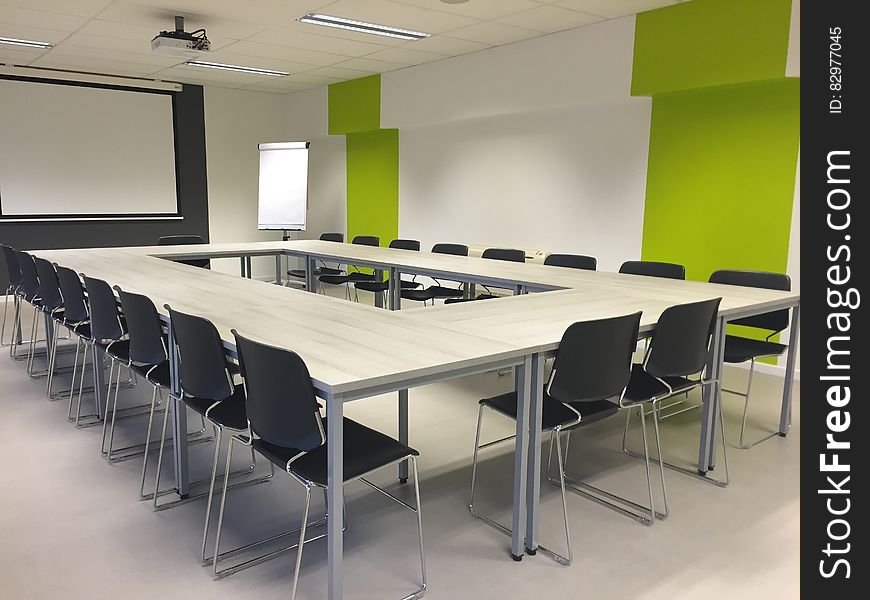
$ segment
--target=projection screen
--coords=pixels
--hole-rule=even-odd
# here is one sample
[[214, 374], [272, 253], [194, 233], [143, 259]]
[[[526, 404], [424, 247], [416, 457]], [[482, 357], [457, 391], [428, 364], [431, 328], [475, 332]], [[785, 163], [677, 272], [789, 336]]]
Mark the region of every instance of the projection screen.
[[0, 79], [0, 214], [5, 218], [67, 216], [94, 216], [177, 215], [176, 180], [172, 99], [171, 94]]

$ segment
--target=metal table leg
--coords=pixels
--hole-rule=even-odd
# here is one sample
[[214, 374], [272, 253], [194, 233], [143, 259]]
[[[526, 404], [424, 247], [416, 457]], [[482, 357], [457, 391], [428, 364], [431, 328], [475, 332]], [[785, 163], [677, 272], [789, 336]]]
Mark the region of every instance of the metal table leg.
[[516, 424], [515, 463], [513, 501], [511, 556], [516, 562], [522, 560], [525, 542], [527, 469], [529, 428], [529, 415], [531, 403], [531, 385], [533, 356], [525, 356], [523, 365], [516, 367], [517, 418]]
[[391, 267], [388, 274], [389, 279], [388, 298], [388, 306], [389, 310], [400, 310], [401, 306], [401, 275], [397, 268]]
[[539, 519], [540, 477], [541, 460], [540, 455], [541, 448], [543, 392], [545, 371], [543, 354], [537, 353], [532, 356], [530, 391], [529, 422], [529, 440], [526, 500], [526, 525], [525, 548], [528, 554], [533, 555], [537, 552], [538, 546]]
[[[704, 475], [713, 465], [712, 456], [715, 452], [714, 435], [717, 405], [719, 401], [719, 384], [703, 386], [703, 400], [701, 410], [701, 428], [699, 448], [698, 473]], [[725, 318], [718, 318], [711, 343], [712, 352], [709, 379], [716, 379], [721, 378], [724, 354], [720, 351], [724, 343], [726, 322]]]
[[187, 429], [186, 408], [184, 404], [177, 400], [181, 395], [178, 351], [174, 339], [173, 327], [169, 327], [169, 336], [168, 345], [169, 349], [170, 385], [170, 392], [173, 404], [172, 408], [173, 416], [173, 447], [176, 488], [177, 492], [182, 499], [186, 498], [189, 493], [189, 473], [187, 445]]
[[[382, 294], [376, 291], [374, 299], [374, 305], [378, 308], [384, 308], [384, 298]], [[374, 272], [374, 279], [379, 282], [383, 281], [384, 275], [384, 271], [377, 268]]]
[[315, 260], [306, 255], [301, 258], [303, 258], [305, 273], [305, 281], [306, 291], [316, 293], [316, 284], [315, 271], [316, 269]]
[[282, 253], [275, 254], [275, 284], [280, 286], [283, 282], [282, 281]]
[[799, 336], [800, 320], [800, 307], [798, 305], [792, 308], [792, 315], [791, 328], [788, 347], [789, 346], [784, 384], [780, 422], [779, 429], [779, 435], [785, 437], [789, 431], [791, 425], [792, 399]]
[[240, 276], [243, 278], [247, 277], [246, 276], [246, 261], [244, 256], [240, 256]]
[[[403, 389], [398, 391], [398, 440], [403, 444], [407, 445], [409, 440], [408, 425], [409, 425], [408, 404], [408, 389]], [[398, 474], [400, 483], [406, 483], [408, 478], [408, 462], [407, 460], [400, 463], [398, 469]]]
[[328, 457], [327, 524], [328, 539], [327, 543], [328, 583], [327, 588], [329, 600], [340, 600], [343, 596], [343, 536], [342, 532], [343, 516], [343, 398], [339, 395], [326, 395], [327, 421], [327, 451]]
[[251, 279], [252, 277], [252, 258], [251, 256], [248, 256], [244, 257], [246, 272], [246, 278]]

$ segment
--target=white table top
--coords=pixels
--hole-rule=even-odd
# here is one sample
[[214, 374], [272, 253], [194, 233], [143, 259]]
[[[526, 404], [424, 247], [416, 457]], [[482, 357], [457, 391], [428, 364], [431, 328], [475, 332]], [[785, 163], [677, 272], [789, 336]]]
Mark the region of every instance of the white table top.
[[[302, 240], [201, 245], [42, 251], [33, 253], [130, 291], [148, 295], [162, 313], [165, 302], [180, 310], [205, 316], [215, 323], [224, 339], [231, 342], [230, 328], [273, 345], [294, 349], [306, 360], [317, 388], [335, 393], [357, 393], [422, 377], [457, 371], [555, 348], [568, 324], [643, 310], [642, 328], [652, 329], [661, 312], [670, 305], [722, 296], [721, 314], [730, 318], [798, 304], [800, 296], [796, 293], [527, 264], [328, 242]], [[153, 256], [180, 258], [271, 255], [282, 252], [363, 263], [368, 266], [397, 267], [401, 272], [433, 274], [472, 281], [504, 281], [509, 287], [519, 284], [553, 291], [485, 301], [406, 310], [394, 312], [166, 261]]]

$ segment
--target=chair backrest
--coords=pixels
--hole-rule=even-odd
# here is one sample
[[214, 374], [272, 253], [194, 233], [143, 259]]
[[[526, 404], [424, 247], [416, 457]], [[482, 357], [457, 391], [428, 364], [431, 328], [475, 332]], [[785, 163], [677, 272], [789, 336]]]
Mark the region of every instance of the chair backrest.
[[[172, 235], [160, 236], [158, 239], [158, 245], [162, 246], [167, 245], [192, 245], [205, 243], [203, 237], [198, 235], [186, 234], [188, 235]], [[200, 268], [207, 268], [210, 264], [209, 259], [187, 259], [175, 261], [184, 264]]]
[[468, 249], [467, 245], [447, 243], [437, 243], [432, 248], [431, 252], [445, 254], [461, 256], [468, 256]]
[[83, 275], [84, 286], [87, 296], [90, 313], [90, 324], [93, 340], [120, 340], [124, 333], [120, 320], [117, 302], [113, 292], [108, 283], [103, 280], [90, 277]]
[[525, 253], [523, 250], [502, 248], [486, 248], [482, 254], [482, 258], [496, 260], [516, 262], [525, 262]]
[[38, 277], [39, 283], [39, 293], [43, 307], [48, 311], [52, 311], [63, 306], [63, 300], [59, 286], [57, 274], [52, 264], [48, 261], [38, 257], [34, 257], [34, 262]]
[[319, 240], [324, 241], [338, 242], [340, 243], [344, 241], [344, 233], [326, 232], [321, 234]]
[[710, 343], [721, 298], [672, 306], [663, 311], [658, 321], [651, 340], [645, 368], [648, 373], [656, 377], [685, 376], [701, 372], [706, 365], [709, 357]]
[[544, 265], [563, 267], [586, 270], [597, 270], [597, 259], [591, 256], [568, 254], [549, 254], [544, 261]]
[[[785, 274], [759, 271], [737, 270], [717, 270], [709, 278], [710, 283], [724, 284], [784, 291], [791, 291], [790, 277]], [[780, 332], [789, 326], [789, 311], [784, 309], [731, 321], [735, 324], [759, 328], [775, 332]]]
[[395, 249], [402, 249], [415, 251], [419, 251], [421, 247], [419, 240], [403, 239], [395, 239], [390, 242], [389, 247]]
[[164, 305], [170, 314], [170, 324], [179, 353], [180, 365], [180, 383], [182, 391], [187, 395], [215, 401], [222, 401], [232, 396], [234, 389], [227, 365], [222, 339], [213, 324], [207, 319], [173, 310], [169, 305]]
[[620, 266], [619, 273], [649, 276], [663, 278], [685, 280], [685, 266], [678, 264], [665, 262], [647, 261], [626, 261]]
[[629, 382], [632, 366], [632, 356], [637, 342], [641, 312], [622, 316], [574, 323], [564, 332], [556, 357], [548, 386], [548, 394], [555, 399], [565, 403], [591, 401], [620, 397]]
[[169, 245], [186, 245], [201, 244], [205, 243], [202, 236], [189, 234], [183, 235], [170, 235], [160, 236], [158, 239], [158, 245], [162, 246]]
[[164, 342], [163, 329], [158, 312], [150, 298], [142, 295], [123, 291], [119, 286], [113, 286], [119, 295], [121, 306], [125, 316], [130, 344], [130, 359], [136, 363], [152, 365], [160, 364], [169, 357]]
[[379, 237], [375, 236], [370, 236], [358, 235], [353, 238], [352, 244], [372, 246], [379, 246], [380, 242]]
[[56, 270], [60, 289], [63, 299], [65, 322], [74, 324], [87, 321], [89, 317], [88, 311], [81, 280], [78, 274], [73, 270], [63, 266], [57, 265]]
[[20, 288], [23, 293], [28, 296], [32, 296], [38, 294], [39, 288], [38, 276], [33, 257], [29, 254], [25, 252], [16, 250], [15, 253], [20, 270], [21, 276], [21, 283]]
[[246, 413], [252, 432], [269, 443], [302, 451], [310, 451], [322, 445], [326, 440], [310, 375], [305, 363], [298, 354], [250, 340], [233, 331], [246, 393]]
[[9, 283], [13, 288], [19, 286], [21, 283], [21, 272], [14, 249], [4, 244], [1, 245], [4, 261], [6, 266]]

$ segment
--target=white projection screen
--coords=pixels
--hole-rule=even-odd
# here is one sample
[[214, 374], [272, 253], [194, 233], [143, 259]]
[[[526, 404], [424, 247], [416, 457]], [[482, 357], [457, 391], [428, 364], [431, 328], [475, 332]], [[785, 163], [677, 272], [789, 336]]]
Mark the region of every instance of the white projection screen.
[[281, 143], [259, 143], [259, 185], [258, 228], [262, 230], [305, 230], [306, 222], [308, 182], [308, 154], [309, 142], [285, 142]]
[[152, 215], [178, 215], [172, 98], [170, 94], [0, 79], [0, 213], [5, 218], [68, 216], [84, 217]]

